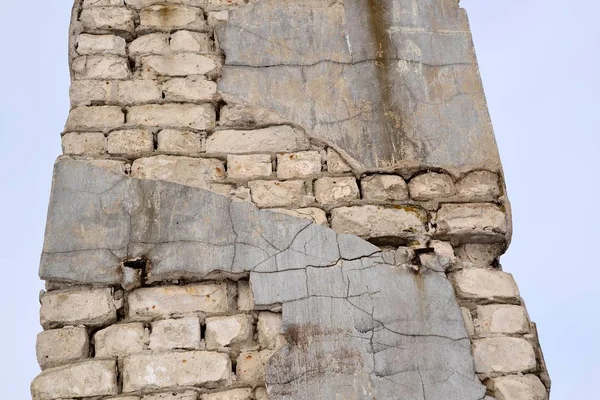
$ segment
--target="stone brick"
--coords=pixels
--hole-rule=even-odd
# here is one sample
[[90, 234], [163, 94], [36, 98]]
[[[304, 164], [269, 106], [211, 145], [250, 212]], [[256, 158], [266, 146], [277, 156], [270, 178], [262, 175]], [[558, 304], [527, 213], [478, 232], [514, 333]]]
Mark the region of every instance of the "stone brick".
[[206, 331], [205, 333], [206, 345], [209, 350], [215, 350], [224, 347], [232, 347], [236, 346], [243, 347], [249, 346], [252, 342], [254, 332], [253, 327], [252, 317], [241, 313], [240, 315], [206, 318]]
[[461, 312], [463, 316], [463, 319], [465, 323], [465, 327], [469, 336], [471, 336], [471, 337], [475, 335], [475, 329], [473, 319], [470, 310], [464, 307], [461, 307]]
[[243, 352], [237, 357], [236, 372], [238, 379], [242, 384], [249, 385], [255, 387], [264, 385], [265, 381], [265, 367], [267, 362], [274, 352], [273, 350], [263, 350], [259, 352], [257, 351]]
[[205, 33], [196, 32], [184, 30], [180, 30], [171, 34], [170, 45], [171, 50], [175, 52], [189, 52], [208, 53], [212, 51], [211, 41], [209, 35]]
[[249, 311], [253, 310], [255, 306], [254, 301], [252, 290], [248, 281], [239, 281], [237, 287], [237, 295], [238, 293], [237, 304], [238, 310], [245, 311]]
[[96, 8], [83, 9], [80, 15], [80, 20], [82, 23], [85, 32], [98, 33], [124, 32], [133, 33], [134, 29], [134, 16], [133, 11], [123, 7], [98, 7]]
[[215, 132], [207, 139], [207, 152], [224, 154], [231, 153], [243, 154], [261, 152], [267, 152], [272, 153], [305, 150], [310, 146], [307, 138], [303, 132], [289, 126], [274, 126], [272, 127], [247, 131], [243, 130], [224, 130]]
[[219, 124], [221, 127], [232, 128], [240, 128], [251, 129], [264, 127], [286, 123], [276, 113], [259, 107], [251, 106], [244, 104], [229, 103], [221, 107]]
[[77, 39], [77, 53], [81, 55], [98, 54], [112, 54], [126, 56], [126, 41], [121, 37], [113, 35], [100, 35], [80, 34]]
[[474, 243], [467, 243], [457, 247], [456, 253], [460, 261], [466, 266], [484, 267], [491, 266], [496, 259], [502, 254], [504, 253], [506, 246], [504, 243], [482, 244]]
[[179, 155], [199, 155], [203, 150], [203, 135], [196, 132], [171, 129], [164, 129], [157, 134], [157, 151], [162, 152]]
[[387, 208], [369, 205], [367, 206], [343, 207], [333, 209], [331, 213], [331, 225], [334, 230], [339, 233], [350, 233], [363, 237], [380, 238], [393, 237], [406, 238], [426, 234], [425, 228], [426, 216], [425, 212], [412, 207], [406, 208]]
[[327, 151], [327, 168], [329, 172], [334, 173], [342, 173], [351, 172], [351, 168], [334, 149], [328, 148]]
[[200, 75], [209, 73], [217, 68], [216, 62], [210, 57], [204, 55], [189, 53], [180, 53], [169, 55], [150, 55], [141, 57], [142, 67], [142, 77], [151, 79], [160, 76], [179, 76], [184, 77], [188, 75]]
[[196, 391], [188, 390], [179, 392], [171, 390], [166, 392], [148, 394], [143, 397], [142, 400], [198, 400], [198, 394]]
[[102, 103], [110, 103], [112, 100], [113, 89], [115, 85], [114, 81], [90, 80], [78, 80], [73, 82], [72, 80], [69, 91], [70, 101], [72, 106], [83, 106]]
[[466, 200], [474, 202], [479, 201], [494, 201], [497, 199], [501, 192], [498, 181], [498, 177], [496, 174], [486, 171], [477, 171], [470, 173], [457, 182], [456, 187], [457, 191], [457, 195]]
[[322, 204], [337, 204], [359, 199], [360, 194], [356, 180], [354, 177], [325, 177], [316, 180], [314, 184], [316, 201]]
[[156, 82], [152, 80], [146, 80], [136, 79], [129, 81], [123, 81], [117, 82], [118, 89], [117, 92], [116, 102], [123, 105], [133, 105], [154, 102], [160, 101], [162, 97], [161, 90]]
[[158, 126], [164, 128], [177, 128], [203, 130], [213, 130], [216, 116], [213, 104], [203, 104], [199, 105], [189, 104], [170, 104], [158, 105], [145, 105], [128, 107], [127, 122], [131, 124], [135, 124], [147, 126]]
[[115, 324], [99, 331], [94, 335], [95, 353], [95, 357], [120, 357], [141, 352], [146, 349], [146, 345], [148, 341], [148, 332], [142, 323], [127, 323], [125, 324]]
[[277, 313], [267, 312], [259, 312], [257, 324], [258, 339], [260, 347], [263, 349], [273, 349], [278, 348], [282, 341], [280, 333], [282, 325], [282, 315]]
[[321, 173], [321, 154], [317, 151], [307, 151], [303, 152], [277, 154], [277, 175], [278, 179], [302, 178], [312, 176]]
[[82, 5], [84, 8], [95, 7], [121, 6], [124, 6], [124, 0], [84, 0]]
[[437, 227], [435, 236], [443, 239], [454, 240], [464, 243], [469, 242], [489, 243], [496, 242], [503, 242], [508, 231], [508, 224], [506, 215], [497, 205], [481, 203], [482, 204], [443, 204], [437, 214], [435, 222]]
[[41, 332], [37, 335], [36, 350], [37, 361], [42, 369], [67, 363], [72, 361], [89, 357], [90, 350], [89, 343], [89, 339], [85, 327], [68, 327], [68, 328], [49, 330]]
[[201, 335], [200, 322], [199, 317], [185, 317], [187, 318], [160, 320], [152, 323], [152, 332], [150, 336], [150, 349], [155, 350], [184, 349], [191, 350], [200, 348]]
[[218, 284], [198, 284], [183, 286], [166, 286], [135, 289], [128, 297], [128, 317], [134, 320], [150, 320], [158, 318], [166, 318], [198, 314], [202, 315], [206, 314], [223, 313], [228, 311], [227, 288], [226, 283]]
[[509, 301], [517, 301], [519, 298], [519, 290], [511, 274], [496, 270], [488, 269], [472, 268], [474, 269], [464, 269], [454, 274], [453, 278], [458, 297], [463, 299], [476, 300]]
[[111, 289], [70, 289], [47, 292], [42, 296], [41, 301], [40, 321], [45, 330], [70, 325], [72, 326], [83, 325], [97, 327], [105, 326], [113, 323], [117, 320], [116, 310]]
[[66, 131], [90, 131], [97, 130], [102, 131], [119, 127], [123, 125], [125, 117], [120, 107], [112, 106], [91, 106], [89, 107], [76, 107], [70, 111], [65, 128]]
[[491, 385], [493, 388], [494, 395], [497, 400], [548, 400], [548, 396], [547, 391], [544, 385], [537, 376], [529, 374], [521, 376], [515, 375], [505, 376], [493, 379]]
[[105, 400], [141, 400], [141, 398], [137, 396], [118, 396], [116, 397], [109, 397], [103, 399]]
[[90, 55], [88, 56], [82, 56], [75, 58], [72, 62], [72, 68], [74, 75], [74, 79], [128, 79], [130, 75], [129, 65], [127, 59], [123, 57], [112, 55]]
[[423, 201], [440, 199], [452, 196], [455, 192], [455, 189], [453, 181], [451, 177], [445, 174], [430, 172], [412, 178], [408, 185], [410, 196], [413, 200]]
[[394, 175], [376, 175], [372, 176], [369, 176], [361, 180], [361, 186], [363, 198], [370, 201], [400, 201], [408, 199], [408, 192], [407, 185], [402, 177]]
[[254, 395], [255, 396], [255, 400], [269, 400], [269, 399], [266, 388], [262, 387], [258, 387], [260, 388], [256, 388]]
[[252, 201], [259, 207], [301, 207], [304, 203], [306, 191], [303, 181], [259, 181], [261, 180], [247, 183], [251, 191]]
[[217, 87], [216, 83], [207, 79], [203, 76], [195, 76], [197, 77], [176, 78], [166, 81], [162, 86], [164, 95], [166, 101], [197, 102], [206, 102], [216, 100]]
[[31, 391], [33, 400], [47, 400], [77, 398], [97, 396], [114, 395], [118, 393], [117, 378], [117, 370], [116, 361], [112, 360], [91, 360], [48, 369], [46, 369], [34, 379], [31, 385]]
[[246, 388], [241, 388], [239, 389], [235, 389], [223, 392], [214, 393], [206, 394], [201, 395], [200, 399], [203, 400], [253, 400], [252, 389]]
[[225, 10], [222, 11], [210, 12], [209, 11], [207, 18], [207, 22], [209, 26], [215, 26], [229, 20], [229, 12]]
[[328, 226], [328, 222], [326, 214], [323, 210], [318, 208], [312, 207], [306, 208], [292, 209], [274, 208], [269, 210], [277, 213], [289, 215], [298, 218], [311, 220], [314, 223], [319, 225]]
[[123, 393], [141, 390], [148, 390], [178, 386], [193, 386], [226, 380], [231, 377], [231, 361], [227, 354], [203, 351], [190, 351], [186, 352], [139, 354], [125, 357], [123, 363]]
[[480, 335], [497, 334], [503, 334], [507, 335], [514, 334], [524, 334], [529, 333], [529, 321], [524, 307], [513, 305], [486, 305], [477, 307], [478, 331]]
[[149, 7], [143, 8], [140, 12], [140, 24], [138, 28], [141, 31], [155, 30], [170, 31], [177, 29], [183, 29], [205, 31], [207, 27], [202, 10], [198, 8], [178, 5], [154, 5]]
[[160, 55], [165, 55], [170, 53], [171, 49], [169, 44], [170, 36], [168, 33], [150, 33], [138, 37], [129, 44], [129, 55], [132, 56], [147, 55], [151, 54]]
[[120, 160], [98, 159], [94, 160], [92, 159], [90, 160], [86, 160], [86, 162], [95, 166], [108, 169], [116, 173], [124, 174], [128, 174], [131, 166], [124, 161]]
[[252, 154], [248, 155], [227, 155], [227, 177], [231, 179], [239, 179], [244, 180], [268, 177], [272, 174], [272, 168], [271, 155], [267, 154]]
[[61, 139], [63, 154], [72, 155], [84, 155], [91, 156], [105, 154], [107, 151], [107, 140], [103, 133], [99, 132], [68, 132], [63, 135]]
[[225, 176], [225, 168], [222, 161], [215, 159], [194, 158], [179, 156], [173, 156], [162, 155], [154, 157], [136, 159], [132, 166], [131, 173], [132, 177], [144, 179], [164, 180], [190, 186], [201, 188], [205, 188], [209, 187], [211, 182], [215, 182], [222, 181]]
[[496, 373], [525, 373], [535, 369], [537, 364], [533, 347], [526, 339], [510, 337], [496, 337], [473, 340], [473, 354], [475, 361], [476, 372], [482, 374], [488, 375]]
[[119, 130], [111, 132], [108, 137], [108, 152], [112, 155], [128, 158], [135, 158], [150, 155], [154, 150], [154, 139], [152, 131], [141, 129], [127, 129], [125, 130]]

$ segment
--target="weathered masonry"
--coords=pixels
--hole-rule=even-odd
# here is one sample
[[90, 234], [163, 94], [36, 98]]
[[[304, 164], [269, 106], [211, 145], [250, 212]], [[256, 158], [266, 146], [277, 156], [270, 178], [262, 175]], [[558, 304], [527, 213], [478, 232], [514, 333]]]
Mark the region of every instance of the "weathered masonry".
[[63, 155], [56, 161], [40, 273], [47, 286], [41, 298], [41, 331], [36, 352], [42, 371], [31, 386], [33, 400], [376, 400], [548, 400], [550, 382], [536, 333], [512, 276], [502, 270], [499, 260], [510, 242], [511, 222], [500, 161], [482, 89], [466, 14], [453, 0], [75, 0], [70, 30], [71, 109], [62, 137]]

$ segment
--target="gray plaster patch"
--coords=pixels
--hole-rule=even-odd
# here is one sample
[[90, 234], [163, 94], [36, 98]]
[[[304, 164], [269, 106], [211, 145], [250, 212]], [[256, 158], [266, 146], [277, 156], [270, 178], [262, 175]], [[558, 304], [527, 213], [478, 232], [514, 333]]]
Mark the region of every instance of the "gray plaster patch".
[[120, 261], [125, 258], [146, 256], [152, 264], [148, 278], [149, 282], [181, 278], [201, 278], [212, 271], [249, 272], [257, 308], [266, 308], [274, 304], [282, 304], [284, 327], [289, 344], [276, 353], [267, 364], [266, 378], [272, 400], [347, 398], [360, 399], [481, 400], [486, 391], [475, 375], [469, 340], [452, 286], [443, 273], [425, 269], [418, 273], [397, 264], [406, 262], [354, 236], [336, 233], [330, 229], [288, 216], [259, 210], [250, 204], [232, 202], [227, 198], [205, 190], [162, 181], [138, 180], [64, 157], [56, 163], [40, 274], [43, 279], [92, 284], [120, 283]]
[[227, 57], [218, 86], [222, 93], [241, 102], [274, 111], [286, 120], [301, 126], [314, 137], [333, 143], [347, 153], [366, 169], [399, 166], [416, 162], [450, 169], [480, 167], [499, 170], [500, 162], [481, 83], [466, 15], [455, 0], [333, 0], [263, 0], [230, 11], [230, 20], [217, 29], [218, 42]]

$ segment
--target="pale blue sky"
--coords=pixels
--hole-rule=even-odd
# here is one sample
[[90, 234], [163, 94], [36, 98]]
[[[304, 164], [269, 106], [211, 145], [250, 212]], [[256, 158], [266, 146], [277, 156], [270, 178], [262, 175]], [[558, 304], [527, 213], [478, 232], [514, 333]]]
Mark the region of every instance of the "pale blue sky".
[[[598, 212], [594, 205], [599, 179], [595, 162], [600, 152], [600, 112], [598, 66], [600, 59], [600, 3], [596, 0], [544, 0], [514, 1], [462, 0], [469, 13], [485, 89], [503, 162], [514, 215], [514, 241], [502, 262], [505, 270], [514, 274], [532, 317], [538, 324], [545, 355], [553, 381], [553, 400], [591, 399], [597, 397], [598, 360], [600, 356], [598, 311], [600, 274], [596, 265], [595, 248], [600, 245]], [[38, 321], [38, 292], [43, 286], [37, 275], [53, 162], [60, 151], [59, 135], [68, 114], [67, 36], [71, 1], [5, 1], [3, 7], [1, 75], [3, 79], [0, 112], [0, 147], [5, 153], [0, 159], [0, 260], [3, 282], [0, 298], [2, 308], [0, 336], [0, 385], [3, 399], [29, 399], [29, 382], [39, 372], [35, 359], [35, 336], [40, 329]]]

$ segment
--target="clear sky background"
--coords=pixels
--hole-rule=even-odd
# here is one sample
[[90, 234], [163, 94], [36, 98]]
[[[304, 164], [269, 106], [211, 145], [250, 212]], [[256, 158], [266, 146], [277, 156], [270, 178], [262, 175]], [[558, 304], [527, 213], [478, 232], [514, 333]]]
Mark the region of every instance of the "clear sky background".
[[[600, 2], [596, 0], [532, 0], [522, 1], [462, 0], [462, 5], [468, 10], [484, 85], [504, 167], [513, 213], [514, 228], [513, 243], [501, 262], [505, 270], [514, 274], [533, 320], [537, 322], [546, 359], [553, 382], [553, 400], [598, 399], [597, 381], [600, 371], [599, 293], [600, 277], [596, 248], [600, 248], [599, 213], [594, 204], [598, 197], [600, 141], [600, 81], [598, 75], [600, 56]], [[29, 383], [38, 372], [35, 356], [35, 336], [41, 329], [38, 322], [38, 292], [43, 286], [37, 275], [54, 158], [60, 153], [60, 134], [68, 113], [68, 92], [67, 41], [71, 1], [4, 0], [2, 9], [0, 75], [3, 79], [0, 100], [0, 274], [0, 382], [3, 398], [17, 400], [29, 398]]]

